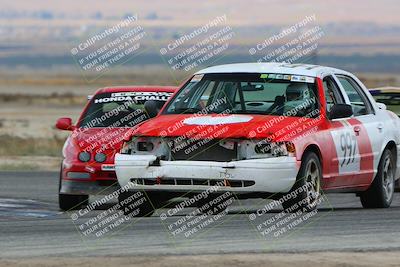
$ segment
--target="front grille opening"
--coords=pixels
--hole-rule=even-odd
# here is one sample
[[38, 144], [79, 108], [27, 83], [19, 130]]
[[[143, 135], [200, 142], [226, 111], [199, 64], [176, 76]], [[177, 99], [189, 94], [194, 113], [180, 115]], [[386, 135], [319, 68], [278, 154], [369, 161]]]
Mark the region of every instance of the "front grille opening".
[[143, 184], [146, 185], [155, 185], [156, 183], [156, 179], [143, 179]]
[[243, 187], [247, 187], [251, 186], [255, 184], [255, 181], [243, 181]]
[[192, 184], [192, 180], [190, 179], [180, 179], [176, 181], [177, 185], [190, 185]]
[[176, 138], [169, 142], [170, 146], [172, 160], [182, 160], [205, 161], [229, 162], [237, 159], [237, 142], [225, 140], [213, 139], [191, 139], [189, 138], [181, 139]]
[[159, 179], [159, 184], [168, 185], [175, 185], [175, 181], [172, 179], [161, 179], [160, 181]]
[[242, 181], [229, 181], [229, 185], [232, 187], [242, 187]]
[[208, 185], [208, 180], [198, 179], [192, 179], [193, 181], [193, 185]]
[[210, 182], [209, 181], [210, 186], [216, 186], [224, 184], [224, 181], [222, 180], [209, 180]]
[[223, 187], [247, 187], [255, 185], [255, 181], [249, 180], [232, 180], [212, 179], [189, 179], [167, 178], [162, 179], [146, 178], [141, 178], [139, 179], [131, 179], [130, 181], [135, 184], [142, 185], [148, 185], [152, 186], [163, 185], [184, 186], [186, 185], [205, 186], [219, 186], [223, 185]]

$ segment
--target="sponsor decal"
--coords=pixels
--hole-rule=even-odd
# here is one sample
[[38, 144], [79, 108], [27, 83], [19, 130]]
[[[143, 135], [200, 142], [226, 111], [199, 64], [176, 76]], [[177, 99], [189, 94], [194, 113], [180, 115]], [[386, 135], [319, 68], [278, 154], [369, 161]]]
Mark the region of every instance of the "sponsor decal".
[[102, 164], [101, 166], [101, 170], [104, 171], [115, 171], [115, 165], [113, 164]]
[[183, 121], [184, 124], [189, 125], [219, 125], [224, 124], [241, 123], [248, 122], [254, 118], [252, 116], [242, 115], [231, 115], [229, 116], [210, 116], [194, 117], [188, 118]]
[[149, 100], [163, 101], [167, 101], [169, 97], [170, 97], [172, 93], [162, 92], [119, 92], [117, 93], [113, 93], [109, 96], [111, 97], [98, 98], [94, 100], [94, 103], [98, 103], [119, 102], [125, 102], [129, 101], [131, 102], [142, 103]]
[[314, 83], [315, 79], [314, 77], [311, 77], [299, 75], [295, 75], [279, 74], [268, 74], [262, 73], [264, 74], [260, 74], [260, 78], [263, 79], [269, 78], [270, 79], [278, 79], [289, 80], [295, 82], [299, 82]]
[[190, 82], [197, 82], [201, 81], [201, 80], [204, 76], [204, 74], [196, 74], [198, 75], [194, 75], [191, 80]]

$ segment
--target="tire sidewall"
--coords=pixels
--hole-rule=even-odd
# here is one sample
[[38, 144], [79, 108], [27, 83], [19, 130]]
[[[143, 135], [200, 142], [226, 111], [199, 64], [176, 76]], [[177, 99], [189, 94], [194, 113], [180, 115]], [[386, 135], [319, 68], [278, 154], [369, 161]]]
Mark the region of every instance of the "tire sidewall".
[[[296, 178], [296, 183], [289, 192], [294, 192], [302, 187], [304, 188], [307, 182], [306, 179], [306, 172], [308, 163], [313, 159], [316, 163], [318, 170], [319, 179], [318, 183], [319, 197], [320, 197], [322, 177], [322, 170], [320, 161], [318, 156], [313, 152], [306, 152], [302, 159], [300, 169]], [[296, 197], [291, 199], [286, 202], [284, 206], [285, 210], [291, 209], [288, 207], [298, 204], [299, 208], [292, 211], [302, 210], [308, 212], [316, 209], [318, 204], [318, 199], [311, 203], [305, 203], [300, 205], [299, 203], [303, 203], [307, 196], [307, 191], [302, 191], [296, 195]]]
[[[377, 176], [375, 179], [379, 186], [378, 187], [380, 191], [379, 193], [381, 194], [383, 205], [385, 207], [389, 207], [393, 199], [394, 195], [394, 189], [391, 196], [388, 200], [385, 196], [384, 187], [383, 166], [386, 159], [388, 157], [390, 158], [390, 162], [392, 166], [392, 168], [395, 168], [395, 164], [393, 157], [393, 155], [390, 150], [386, 149], [385, 149], [382, 155], [381, 159], [379, 163]], [[395, 179], [393, 176], [393, 189], [395, 185]], [[391, 170], [395, 173], [395, 169]]]

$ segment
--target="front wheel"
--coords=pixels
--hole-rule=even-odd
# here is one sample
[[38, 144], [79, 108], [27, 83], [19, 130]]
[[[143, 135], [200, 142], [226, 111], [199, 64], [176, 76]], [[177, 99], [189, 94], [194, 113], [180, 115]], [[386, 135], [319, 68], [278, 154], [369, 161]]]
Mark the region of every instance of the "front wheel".
[[72, 210], [76, 210], [86, 206], [88, 205], [89, 197], [88, 195], [71, 195], [59, 193], [59, 208], [64, 211]]
[[87, 195], [78, 195], [66, 194], [60, 193], [61, 189], [62, 181], [62, 173], [63, 169], [62, 168], [62, 163], [61, 166], [59, 180], [59, 191], [58, 195], [59, 205], [60, 210], [64, 211], [75, 210], [82, 208], [88, 205], [89, 201], [89, 196]]
[[321, 191], [322, 170], [320, 161], [317, 155], [313, 152], [307, 152], [303, 157], [300, 169], [296, 179], [296, 183], [292, 188], [289, 193], [284, 196], [284, 200], [282, 204], [283, 207], [286, 212], [290, 212], [303, 211], [307, 212], [312, 211], [316, 209], [320, 198]]
[[376, 176], [374, 180], [368, 190], [360, 194], [360, 198], [363, 208], [386, 208], [390, 207], [394, 195], [395, 181], [395, 164], [393, 154], [389, 149], [385, 149], [383, 153], [380, 161], [378, 167], [378, 171]]

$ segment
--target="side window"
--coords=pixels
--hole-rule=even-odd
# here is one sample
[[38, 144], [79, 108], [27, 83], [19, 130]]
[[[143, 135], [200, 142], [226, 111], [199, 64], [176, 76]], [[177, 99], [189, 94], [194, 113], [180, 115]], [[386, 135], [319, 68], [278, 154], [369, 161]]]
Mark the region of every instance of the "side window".
[[359, 116], [368, 114], [372, 113], [373, 110], [371, 105], [366, 95], [362, 92], [362, 88], [350, 77], [346, 76], [337, 75], [337, 77], [339, 81], [343, 87], [348, 96], [353, 109], [354, 116]]
[[340, 103], [344, 103], [344, 99], [336, 83], [332, 77], [328, 76], [323, 79], [323, 84], [326, 101], [327, 113], [329, 113], [331, 108], [334, 104]]

